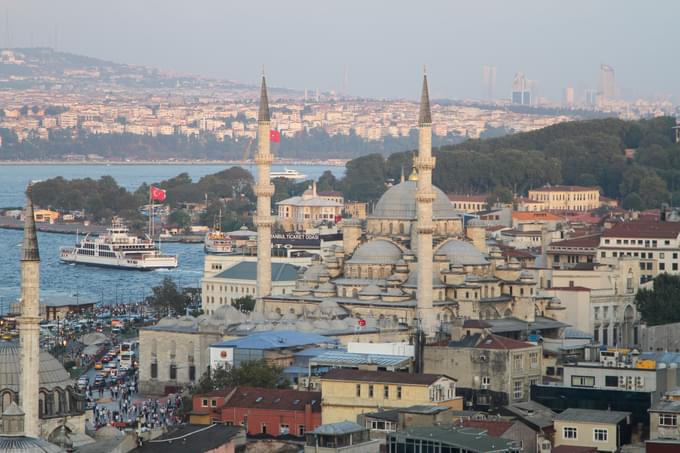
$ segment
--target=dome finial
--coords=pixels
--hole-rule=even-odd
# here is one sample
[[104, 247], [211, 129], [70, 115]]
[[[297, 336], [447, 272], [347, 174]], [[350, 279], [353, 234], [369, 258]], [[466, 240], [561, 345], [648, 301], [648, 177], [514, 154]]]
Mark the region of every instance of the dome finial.
[[415, 167], [414, 168], [413, 166], [412, 171], [408, 179], [410, 181], [418, 181], [418, 176], [417, 171]]

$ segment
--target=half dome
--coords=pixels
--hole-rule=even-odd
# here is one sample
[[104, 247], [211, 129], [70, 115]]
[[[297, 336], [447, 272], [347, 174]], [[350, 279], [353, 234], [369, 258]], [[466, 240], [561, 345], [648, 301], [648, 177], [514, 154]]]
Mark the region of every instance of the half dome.
[[396, 264], [402, 257], [402, 250], [396, 245], [388, 240], [380, 239], [375, 239], [360, 245], [355, 251], [348, 263], [353, 264]]
[[[19, 391], [20, 375], [21, 350], [18, 344], [14, 342], [4, 342], [0, 344], [0, 389], [7, 389], [17, 392]], [[74, 384], [70, 376], [61, 363], [49, 353], [41, 350], [39, 362], [39, 386], [51, 391], [56, 388], [65, 389]]]

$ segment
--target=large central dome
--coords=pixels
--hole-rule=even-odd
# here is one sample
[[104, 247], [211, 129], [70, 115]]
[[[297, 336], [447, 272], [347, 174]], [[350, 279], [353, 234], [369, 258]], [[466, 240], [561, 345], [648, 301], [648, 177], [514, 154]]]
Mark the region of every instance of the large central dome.
[[[370, 217], [374, 218], [387, 219], [415, 220], [417, 215], [416, 204], [416, 200], [417, 182], [409, 180], [396, 185], [392, 187], [385, 192], [377, 203]], [[435, 199], [433, 203], [433, 219], [458, 219], [459, 217], [448, 198], [441, 190], [433, 186], [432, 188], [435, 195]]]

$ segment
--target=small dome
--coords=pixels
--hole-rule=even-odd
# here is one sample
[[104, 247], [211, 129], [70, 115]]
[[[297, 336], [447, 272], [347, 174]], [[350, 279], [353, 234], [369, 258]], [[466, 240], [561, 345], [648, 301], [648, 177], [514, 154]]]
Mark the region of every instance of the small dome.
[[231, 305], [223, 305], [216, 309], [212, 316], [227, 325], [240, 324], [246, 320], [246, 315], [238, 310], [238, 309]]
[[327, 282], [322, 284], [321, 284], [317, 287], [315, 291], [322, 292], [328, 292], [335, 293], [335, 286], [331, 283]]
[[176, 318], [169, 316], [168, 316], [159, 320], [156, 326], [161, 327], [174, 327], [176, 324]]
[[298, 319], [298, 315], [294, 313], [288, 312], [283, 315], [282, 320], [284, 322], [290, 322], [297, 321]]
[[348, 263], [353, 264], [395, 264], [402, 258], [402, 252], [400, 248], [390, 241], [382, 239], [377, 239], [365, 243], [359, 246], [355, 251]]
[[320, 264], [313, 264], [305, 271], [303, 275], [303, 279], [309, 281], [319, 281], [320, 277], [324, 277], [329, 276], [328, 271], [324, 265]]
[[102, 440], [118, 438], [124, 435], [121, 431], [111, 425], [107, 425], [100, 428], [96, 431], [94, 436], [96, 440]]
[[261, 313], [256, 311], [252, 311], [249, 315], [249, 321], [252, 323], [256, 324], [263, 323], [266, 321], [264, 315]]
[[347, 324], [342, 320], [338, 319], [334, 319], [336, 320], [331, 321], [331, 329], [336, 330], [344, 330], [347, 328]]
[[315, 329], [311, 322], [310, 322], [306, 320], [300, 320], [302, 321], [298, 321], [295, 325], [295, 330], [297, 330], [303, 332], [310, 332], [315, 330]]
[[459, 264], [464, 266], [468, 265], [486, 265], [488, 262], [483, 253], [482, 253], [470, 243], [463, 241], [454, 239], [446, 242], [438, 249], [434, 252], [437, 254], [445, 254], [452, 264]]
[[313, 325], [316, 330], [323, 330], [321, 331], [329, 330], [331, 327], [330, 323], [325, 320], [322, 319], [314, 321]]
[[346, 310], [340, 307], [338, 303], [330, 299], [322, 301], [318, 306], [320, 313], [326, 316], [340, 316], [346, 314]]
[[191, 316], [183, 316], [179, 318], [178, 318], [176, 323], [177, 327], [188, 328], [196, 328], [197, 326], [197, 319]]
[[369, 284], [369, 285], [365, 287], [359, 291], [359, 295], [366, 296], [380, 296], [382, 293], [382, 289], [375, 284]]
[[[390, 188], [384, 193], [377, 203], [370, 218], [385, 219], [392, 219], [415, 220], [417, 215], [416, 210], [416, 197], [417, 183], [414, 181], [405, 181]], [[448, 198], [441, 190], [433, 186], [432, 189], [435, 195], [435, 199], [432, 206], [433, 219], [458, 219], [459, 217]]]
[[0, 436], [0, 451], [4, 453], [65, 453], [65, 450], [58, 446], [48, 442], [40, 438], [36, 438], [24, 436]]

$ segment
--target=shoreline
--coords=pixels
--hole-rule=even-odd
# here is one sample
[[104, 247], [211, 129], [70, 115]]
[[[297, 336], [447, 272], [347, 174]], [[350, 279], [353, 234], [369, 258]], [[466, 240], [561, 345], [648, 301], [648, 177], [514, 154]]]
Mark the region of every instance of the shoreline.
[[[108, 166], [148, 166], [152, 165], [156, 166], [160, 165], [167, 166], [204, 165], [239, 165], [246, 166], [255, 165], [255, 161], [241, 161], [205, 160], [169, 161], [165, 160], [161, 161], [79, 161], [47, 160], [43, 161], [37, 160], [16, 161], [0, 160], [0, 166], [38, 166], [42, 165], [63, 166], [79, 165]], [[300, 160], [302, 161], [290, 160], [274, 161], [272, 165], [321, 166], [344, 167], [349, 160], [342, 160], [338, 159], [329, 161], [323, 160]]]

